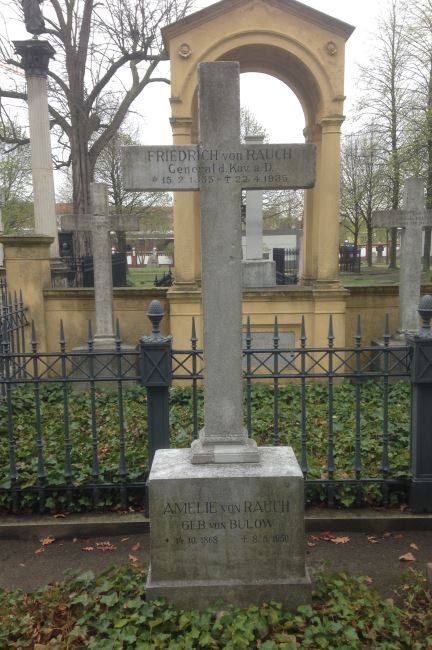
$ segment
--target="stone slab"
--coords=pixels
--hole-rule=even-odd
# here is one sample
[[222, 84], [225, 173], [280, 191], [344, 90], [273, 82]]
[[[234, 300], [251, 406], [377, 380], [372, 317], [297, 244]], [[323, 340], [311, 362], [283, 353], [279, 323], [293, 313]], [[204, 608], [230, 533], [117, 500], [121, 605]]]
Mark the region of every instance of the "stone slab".
[[285, 447], [259, 448], [260, 459], [259, 463], [191, 465], [191, 449], [160, 450], [156, 452], [149, 479], [150, 535], [151, 539], [151, 564], [147, 582], [147, 594], [150, 599], [163, 597], [178, 607], [201, 608], [220, 600], [237, 604], [261, 603], [275, 597], [288, 607], [296, 607], [311, 600], [311, 584], [305, 565], [304, 486], [302, 473], [291, 448]]
[[244, 288], [252, 288], [271, 287], [276, 285], [276, 266], [274, 261], [268, 260], [258, 260], [248, 259], [242, 261], [242, 283]]

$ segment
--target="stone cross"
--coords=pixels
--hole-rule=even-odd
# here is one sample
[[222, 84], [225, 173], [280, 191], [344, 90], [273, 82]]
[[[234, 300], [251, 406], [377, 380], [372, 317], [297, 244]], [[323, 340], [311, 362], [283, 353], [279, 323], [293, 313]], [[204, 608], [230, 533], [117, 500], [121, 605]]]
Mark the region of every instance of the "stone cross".
[[96, 329], [94, 339], [94, 345], [101, 349], [114, 347], [113, 312], [112, 283], [112, 272], [110, 230], [139, 230], [139, 217], [135, 215], [109, 215], [107, 184], [103, 183], [91, 183], [91, 196], [92, 214], [79, 216], [73, 215], [65, 215], [61, 217], [62, 227], [68, 230], [91, 232], [92, 236], [96, 322]]
[[402, 228], [399, 291], [399, 332], [404, 333], [418, 330], [418, 316], [417, 311], [420, 298], [421, 278], [422, 234], [423, 227], [432, 226], [432, 211], [424, 208], [424, 184], [422, 179], [413, 177], [406, 180], [405, 187], [404, 210], [374, 211], [372, 215], [374, 227]]
[[240, 145], [239, 63], [233, 62], [216, 62], [199, 64], [199, 123], [200, 143], [196, 145], [124, 148], [123, 169], [125, 188], [134, 191], [200, 190], [201, 228], [203, 336], [204, 357], [204, 427], [198, 440], [192, 444], [192, 463], [259, 462], [259, 453], [254, 441], [249, 439], [243, 424], [241, 231], [241, 189], [304, 188], [313, 186], [315, 175], [315, 149], [313, 145]]

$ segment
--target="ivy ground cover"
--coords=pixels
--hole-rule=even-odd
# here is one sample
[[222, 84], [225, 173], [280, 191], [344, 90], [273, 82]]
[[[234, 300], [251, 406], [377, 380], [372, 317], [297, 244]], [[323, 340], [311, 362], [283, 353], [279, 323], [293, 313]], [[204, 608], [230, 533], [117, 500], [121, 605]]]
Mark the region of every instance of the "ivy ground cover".
[[137, 565], [110, 569], [98, 577], [89, 571], [29, 594], [0, 590], [0, 647], [7, 649], [55, 650], [84, 648], [98, 650], [148, 650], [152, 649], [187, 650], [221, 649], [230, 650], [295, 650], [300, 648], [342, 650], [426, 650], [432, 648], [432, 591], [422, 574], [412, 572], [400, 589], [400, 606], [391, 599], [381, 600], [365, 578], [322, 572], [315, 576], [315, 588], [311, 605], [299, 607], [296, 612], [288, 612], [275, 602], [242, 610], [232, 607], [222, 606], [202, 611], [176, 611], [161, 600], [145, 601], [145, 569]]
[[[119, 401], [116, 392], [98, 392], [93, 402], [90, 393], [78, 394], [54, 384], [42, 386], [36, 396], [40, 403], [38, 432], [35, 405], [36, 392], [30, 387], [12, 390], [11, 409], [5, 400], [0, 402], [0, 511], [7, 512], [11, 507], [10, 489], [11, 483], [10, 461], [12, 452], [16, 463], [21, 508], [29, 512], [37, 508], [37, 495], [35, 491], [42, 468], [44, 486], [61, 486], [65, 484], [65, 467], [66, 447], [70, 449], [70, 482], [79, 487], [94, 481], [95, 459], [98, 471], [97, 481], [118, 484], [121, 479], [119, 459], [124, 440], [124, 462], [130, 482], [144, 482], [147, 474], [147, 409], [145, 389], [136, 386], [123, 391], [123, 419], [119, 414]], [[383, 385], [369, 380], [359, 386], [346, 381], [333, 387], [333, 411], [329, 410], [328, 386], [315, 383], [307, 385], [303, 393], [300, 386], [293, 384], [276, 387], [262, 384], [253, 386], [250, 393], [252, 435], [260, 445], [282, 444], [292, 446], [299, 460], [304, 456], [307, 462], [307, 478], [325, 480], [328, 475], [330, 440], [335, 479], [380, 478], [385, 470], [391, 478], [407, 477], [409, 473], [410, 386], [408, 382], [396, 382], [389, 385], [388, 416], [384, 423]], [[171, 447], [187, 447], [193, 438], [192, 390], [188, 388], [172, 388], [170, 396]], [[84, 491], [67, 503], [64, 489], [47, 493], [46, 506], [50, 511], [67, 510], [84, 511], [92, 508], [91, 497]], [[355, 486], [342, 485], [335, 489], [336, 504], [351, 506], [359, 496]], [[368, 503], [380, 505], [382, 496], [380, 486], [372, 483], [362, 486], [362, 499]], [[99, 506], [110, 509], [119, 507], [118, 497], [107, 491], [101, 492]], [[325, 488], [319, 485], [309, 489], [309, 500], [315, 504], [326, 500]], [[197, 409], [198, 428], [203, 425], [202, 394], [198, 390]], [[394, 503], [404, 499], [404, 493], [395, 492], [390, 496]], [[304, 430], [302, 426], [302, 399], [304, 404]], [[245, 414], [248, 401], [245, 395]], [[385, 448], [384, 431], [388, 442]]]

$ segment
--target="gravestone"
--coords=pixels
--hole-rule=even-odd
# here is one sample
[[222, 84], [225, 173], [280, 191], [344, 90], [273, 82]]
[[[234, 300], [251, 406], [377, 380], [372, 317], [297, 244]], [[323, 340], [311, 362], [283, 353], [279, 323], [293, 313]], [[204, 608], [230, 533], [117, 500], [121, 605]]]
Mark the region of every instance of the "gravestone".
[[243, 423], [241, 241], [241, 189], [289, 188], [312, 187], [315, 174], [315, 150], [313, 145], [240, 145], [239, 63], [230, 62], [199, 64], [199, 102], [200, 144], [168, 147], [124, 147], [123, 168], [125, 189], [139, 191], [200, 190], [202, 259], [202, 284], [204, 348], [204, 428], [190, 449], [160, 450], [156, 452], [149, 479], [149, 500], [151, 524], [151, 559], [147, 585], [148, 598], [165, 597], [177, 606], [201, 608], [219, 599], [237, 604], [260, 603], [276, 598], [292, 608], [310, 599], [310, 580], [305, 567], [304, 518], [304, 490], [302, 474], [291, 448], [258, 448], [248, 435]]
[[432, 226], [432, 210], [425, 209], [424, 183], [422, 179], [413, 177], [406, 180], [405, 187], [404, 210], [373, 211], [373, 227], [402, 228], [399, 288], [399, 333], [403, 335], [418, 330], [418, 316], [417, 312], [420, 299], [421, 279], [422, 233], [423, 227]]
[[[276, 276], [275, 263], [271, 260], [263, 260], [263, 192], [260, 190], [248, 190], [246, 193], [246, 218], [245, 257], [242, 264], [243, 287], [248, 288], [256, 287], [257, 288], [274, 286], [276, 283]], [[246, 135], [245, 140], [246, 145], [257, 144], [263, 144], [264, 137], [261, 135]]]
[[[92, 236], [94, 289], [96, 324], [93, 340], [93, 348], [98, 354], [89, 358], [87, 344], [73, 349], [74, 368], [71, 375], [81, 381], [71, 383], [75, 391], [80, 392], [88, 390], [90, 385], [86, 378], [103, 374], [112, 378], [112, 380], [96, 381], [98, 389], [112, 390], [117, 388], [118, 358], [113, 354], [116, 349], [116, 343], [114, 331], [112, 261], [110, 231], [139, 230], [139, 217], [135, 215], [109, 215], [108, 192], [106, 183], [91, 183], [91, 215], [63, 215], [61, 221], [64, 228], [75, 231], [91, 232]], [[124, 365], [121, 371], [123, 377], [134, 374], [134, 368], [130, 365], [127, 369]], [[124, 355], [135, 350], [135, 347], [122, 343], [121, 348]]]

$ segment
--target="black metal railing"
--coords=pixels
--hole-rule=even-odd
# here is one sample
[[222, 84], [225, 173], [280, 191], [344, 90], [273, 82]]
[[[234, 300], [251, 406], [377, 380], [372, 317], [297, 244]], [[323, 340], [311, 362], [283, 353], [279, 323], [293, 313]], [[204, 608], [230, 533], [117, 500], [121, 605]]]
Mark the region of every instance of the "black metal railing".
[[[39, 352], [34, 325], [30, 352], [14, 351], [9, 337], [1, 339], [0, 376], [3, 398], [0, 404], [0, 510], [16, 512], [23, 509], [56, 510], [144, 507], [148, 467], [156, 448], [169, 446], [187, 446], [203, 426], [202, 406], [203, 350], [199, 348], [194, 320], [188, 349], [172, 349], [170, 337], [162, 337], [157, 326], [164, 312], [155, 300], [148, 311], [154, 327], [150, 337], [143, 337], [136, 349], [123, 346], [117, 325], [114, 350], [99, 350], [89, 325], [86, 347], [68, 351], [62, 323], [60, 324], [58, 352]], [[410, 349], [405, 344], [391, 346], [387, 319], [382, 346], [363, 346], [359, 319], [353, 346], [337, 347], [330, 318], [326, 347], [308, 348], [305, 324], [302, 320], [299, 348], [286, 346], [276, 318], [266, 346], [254, 347], [254, 332], [248, 319], [244, 343], [245, 421], [249, 433], [261, 444], [292, 445], [302, 468], [311, 501], [324, 501], [331, 505], [350, 502], [361, 503], [367, 498], [387, 507], [396, 494], [404, 494], [409, 481], [409, 399]], [[401, 394], [406, 401], [406, 420], [400, 423], [400, 412], [393, 408]], [[370, 461], [372, 444], [380, 450]], [[370, 421], [371, 401], [374, 417]], [[341, 402], [345, 410], [341, 416]]]
[[22, 293], [11, 295], [7, 288], [7, 283], [5, 278], [0, 278], [0, 342], [7, 340], [9, 346], [12, 352], [20, 352], [25, 350], [25, 343], [24, 330], [29, 325], [26, 314], [26, 309], [23, 302]]

